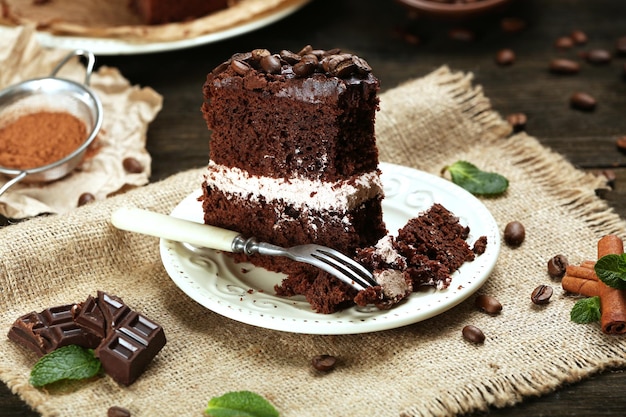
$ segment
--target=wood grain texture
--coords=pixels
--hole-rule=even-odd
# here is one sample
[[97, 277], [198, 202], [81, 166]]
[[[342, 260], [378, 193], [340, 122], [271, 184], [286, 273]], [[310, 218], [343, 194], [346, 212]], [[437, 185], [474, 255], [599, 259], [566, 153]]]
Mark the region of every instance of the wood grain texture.
[[[200, 113], [201, 87], [207, 72], [236, 52], [262, 47], [275, 51], [286, 49], [297, 51], [306, 44], [325, 49], [336, 47], [365, 57], [381, 81], [383, 91], [410, 79], [424, 75], [445, 64], [454, 70], [472, 72], [496, 110], [504, 116], [521, 111], [528, 116], [526, 131], [548, 147], [562, 154], [577, 167], [591, 171], [612, 170], [616, 175], [614, 188], [601, 194], [622, 217], [626, 217], [626, 155], [615, 147], [616, 138], [626, 135], [626, 79], [623, 74], [626, 57], [614, 57], [609, 65], [594, 66], [582, 61], [578, 54], [593, 48], [613, 50], [617, 37], [626, 36], [626, 2], [619, 0], [518, 0], [505, 12], [470, 22], [436, 22], [410, 16], [392, 0], [361, 1], [357, 0], [316, 0], [286, 19], [261, 30], [214, 44], [172, 52], [141, 55], [98, 58], [98, 64], [117, 67], [134, 84], [151, 87], [164, 96], [164, 108], [149, 128], [147, 147], [153, 158], [151, 181], [158, 181], [182, 170], [204, 166], [207, 161], [209, 134]], [[626, 373], [615, 369], [574, 384], [567, 385], [544, 397], [527, 399], [517, 406], [476, 413], [472, 416], [553, 416], [622, 416], [626, 407]], [[37, 415], [0, 383], [0, 417]], [[569, 76], [550, 74], [548, 66], [552, 58], [571, 58], [581, 62], [581, 73]], [[588, 43], [565, 51], [556, 50], [554, 43], [558, 37], [569, 34], [574, 29], [584, 30], [589, 37]], [[582, 112], [569, 108], [569, 97], [576, 91], [588, 92], [598, 100], [595, 112]], [[518, 33], [504, 33], [500, 27], [501, 18], [506, 16], [521, 17], [528, 23], [526, 29]], [[472, 43], [449, 39], [448, 32], [457, 26], [474, 31], [476, 38]], [[514, 65], [503, 67], [495, 63], [496, 53], [503, 48], [511, 48], [516, 54]]]

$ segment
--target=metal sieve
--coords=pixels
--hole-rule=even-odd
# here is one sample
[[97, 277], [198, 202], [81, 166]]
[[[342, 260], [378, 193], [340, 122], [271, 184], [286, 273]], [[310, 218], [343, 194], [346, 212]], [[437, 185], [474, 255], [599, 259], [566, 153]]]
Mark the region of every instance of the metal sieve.
[[[97, 95], [88, 87], [95, 63], [94, 53], [80, 49], [71, 52], [57, 64], [48, 77], [27, 80], [0, 91], [0, 128], [11, 123], [22, 115], [35, 113], [41, 111], [64, 111], [83, 121], [87, 129], [88, 136], [82, 144], [69, 155], [49, 164], [32, 168], [22, 169], [0, 166], [0, 173], [12, 178], [0, 188], [0, 195], [7, 191], [10, 187], [19, 182], [46, 182], [56, 180], [70, 173], [81, 161], [88, 147], [93, 141], [101, 128], [103, 111], [101, 102]], [[83, 84], [66, 79], [56, 77], [57, 72], [74, 56], [83, 56], [86, 60], [86, 74]]]

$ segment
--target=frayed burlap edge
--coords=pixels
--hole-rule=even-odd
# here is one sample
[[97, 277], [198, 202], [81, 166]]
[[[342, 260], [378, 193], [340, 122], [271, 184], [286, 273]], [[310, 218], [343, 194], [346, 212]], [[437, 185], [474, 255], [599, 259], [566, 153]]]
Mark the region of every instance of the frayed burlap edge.
[[[483, 144], [498, 147], [512, 158], [512, 163], [521, 168], [547, 193], [553, 196], [573, 217], [581, 219], [600, 237], [607, 234], [626, 236], [626, 222], [604, 201], [597, 196], [596, 190], [606, 188], [606, 181], [598, 176], [579, 170], [564, 157], [541, 144], [537, 139], [523, 132], [511, 136], [511, 126], [493, 109], [481, 86], [472, 84], [473, 77], [471, 73], [452, 72], [447, 66], [443, 66], [425, 77], [441, 87], [450, 102], [459, 107], [467, 118], [465, 122], [480, 126]], [[614, 354], [614, 360], [608, 360], [606, 351], [599, 352], [593, 357], [587, 352], [578, 356], [556, 358], [543, 373], [509, 375], [466, 386], [463, 390], [454, 392], [442, 391], [441, 396], [418, 406], [408, 408], [401, 413], [401, 417], [447, 416], [488, 410], [491, 406], [500, 408], [517, 404], [523, 401], [525, 397], [540, 396], [550, 393], [565, 384], [577, 382], [608, 369], [626, 366], [626, 356], [620, 346], [608, 346], [608, 351]], [[382, 117], [377, 121], [377, 134], [379, 138], [394, 138], [393, 146], [379, 146], [381, 159], [419, 168], [423, 162], [417, 153], [413, 152], [405, 130], [398, 127], [404, 120], [395, 119], [393, 108], [386, 106], [384, 93], [381, 98]], [[398, 86], [410, 91], [417, 79]], [[404, 98], [411, 100], [405, 93]]]

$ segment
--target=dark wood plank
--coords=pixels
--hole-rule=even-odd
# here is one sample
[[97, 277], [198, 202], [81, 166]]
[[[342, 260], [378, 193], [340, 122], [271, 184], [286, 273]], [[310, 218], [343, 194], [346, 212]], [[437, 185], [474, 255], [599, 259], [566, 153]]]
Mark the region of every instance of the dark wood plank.
[[[409, 18], [403, 9], [392, 0], [361, 1], [357, 0], [315, 0], [293, 16], [264, 29], [214, 44], [178, 51], [142, 55], [98, 58], [98, 64], [117, 67], [134, 84], [152, 87], [164, 96], [164, 108], [149, 128], [147, 148], [153, 157], [152, 181], [157, 181], [185, 169], [200, 167], [206, 165], [209, 134], [200, 115], [201, 89], [206, 73], [233, 53], [259, 47], [298, 50], [307, 43], [321, 49], [338, 47], [365, 57], [381, 80], [383, 92], [409, 79], [424, 75], [445, 63], [454, 70], [471, 71], [490, 99], [494, 108], [503, 115], [521, 111], [529, 116], [526, 131], [582, 169], [593, 171], [613, 169], [617, 176], [613, 190], [601, 194], [622, 217], [626, 218], [626, 155], [615, 148], [615, 139], [626, 134], [626, 82], [622, 73], [626, 58], [616, 57], [608, 66], [593, 66], [583, 62], [581, 72], [574, 76], [557, 76], [547, 71], [549, 61], [559, 56], [580, 60], [577, 53], [593, 48], [613, 49], [615, 40], [620, 36], [626, 36], [626, 2], [619, 0], [518, 0], [508, 11], [471, 22], [440, 22]], [[626, 387], [626, 373], [616, 370], [603, 373], [539, 398], [531, 398], [514, 407], [478, 412], [472, 416], [513, 416], [548, 415], [556, 417], [598, 415], [621, 417], [626, 407], [626, 397], [620, 394]], [[36, 416], [5, 385], [0, 384], [0, 416]], [[569, 34], [573, 29], [581, 29], [589, 35], [589, 44], [566, 51], [557, 51], [552, 43], [560, 36]], [[597, 111], [586, 113], [570, 109], [569, 96], [576, 91], [587, 91], [598, 99]], [[502, 33], [499, 24], [502, 16], [524, 17], [529, 26], [520, 33]], [[516, 62], [510, 67], [496, 66], [494, 59], [498, 49], [511, 47], [517, 54]], [[448, 31], [457, 26], [475, 31], [476, 40], [468, 43], [448, 38]], [[406, 32], [420, 39], [419, 44], [406, 42]]]

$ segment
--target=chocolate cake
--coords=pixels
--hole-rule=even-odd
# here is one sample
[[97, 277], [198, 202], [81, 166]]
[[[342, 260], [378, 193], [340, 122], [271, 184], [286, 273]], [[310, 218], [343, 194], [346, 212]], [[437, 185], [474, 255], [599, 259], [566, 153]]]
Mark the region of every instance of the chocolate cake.
[[163, 0], [130, 0], [129, 5], [134, 12], [138, 14], [144, 23], [149, 24], [159, 24], [183, 21], [197, 18], [228, 7], [232, 0], [179, 0], [175, 1]]
[[[275, 54], [263, 49], [236, 54], [209, 73], [203, 88], [202, 114], [211, 132], [209, 161], [203, 184], [202, 204], [205, 223], [240, 232], [244, 236], [286, 247], [316, 242], [357, 258], [373, 270], [382, 285], [359, 293], [347, 284], [311, 266], [278, 257], [234, 255], [236, 261], [247, 261], [269, 270], [286, 273], [287, 277], [275, 288], [279, 296], [304, 295], [316, 312], [331, 313], [352, 305], [373, 303], [385, 309], [403, 299], [415, 289], [425, 285], [443, 288], [449, 285], [451, 272], [475, 256], [465, 241], [469, 229], [460, 226], [457, 219], [441, 206], [437, 206], [402, 229], [396, 238], [389, 237], [383, 221], [381, 203], [383, 195], [374, 130], [375, 114], [378, 108], [379, 82], [364, 59], [336, 50], [315, 50], [308, 45], [297, 53], [285, 51]], [[396, 254], [394, 259], [382, 256], [385, 244]]]
[[[298, 53], [286, 51], [276, 54], [261, 49], [235, 55], [208, 75], [203, 90], [205, 101], [201, 109], [211, 132], [209, 165], [203, 185], [204, 223], [239, 231], [245, 236], [283, 246], [314, 243], [332, 247], [347, 254], [354, 254], [357, 248], [371, 245], [386, 233], [382, 217], [381, 201], [383, 196], [374, 131], [374, 120], [378, 105], [379, 82], [365, 61], [353, 55], [332, 51], [313, 50], [309, 45]], [[272, 270], [286, 272], [301, 266], [278, 258], [251, 257], [251, 261]]]

